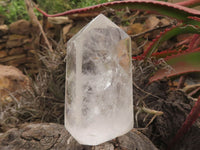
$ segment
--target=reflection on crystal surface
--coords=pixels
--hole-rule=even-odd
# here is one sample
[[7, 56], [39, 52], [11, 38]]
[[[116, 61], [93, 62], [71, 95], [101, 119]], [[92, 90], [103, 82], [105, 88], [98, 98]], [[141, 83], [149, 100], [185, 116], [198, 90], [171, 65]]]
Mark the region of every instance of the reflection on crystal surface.
[[132, 90], [132, 82], [131, 57], [130, 37], [122, 30], [108, 19], [104, 15], [100, 14], [78, 33], [68, 42], [67, 52], [66, 77], [66, 92], [65, 121], [65, 125], [67, 129], [71, 134], [80, 144], [91, 145], [96, 145], [112, 139], [125, 133], [132, 129], [133, 125], [133, 113]]

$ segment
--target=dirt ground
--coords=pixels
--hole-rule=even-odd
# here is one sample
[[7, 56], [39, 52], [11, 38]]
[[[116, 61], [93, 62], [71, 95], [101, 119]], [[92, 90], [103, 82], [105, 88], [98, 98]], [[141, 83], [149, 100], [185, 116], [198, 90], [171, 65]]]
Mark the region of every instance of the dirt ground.
[[[136, 67], [136, 71], [134, 72], [133, 77], [136, 86], [134, 86], [134, 106], [136, 107], [142, 105], [144, 105], [149, 108], [155, 110], [163, 111], [163, 115], [157, 116], [147, 128], [145, 128], [149, 121], [150, 121], [153, 115], [147, 115], [147, 113], [139, 113], [138, 116], [138, 121], [135, 121], [139, 128], [144, 128], [140, 131], [145, 134], [160, 150], [166, 150], [170, 143], [173, 138], [184, 121], [186, 117], [190, 111], [194, 103], [191, 99], [189, 99], [185, 93], [180, 90], [170, 90], [169, 81], [168, 79], [164, 79], [150, 84], [150, 85], [146, 86], [148, 74], [152, 71], [152, 68], [148, 68], [145, 73], [141, 73], [140, 69]], [[177, 144], [172, 148], [177, 150], [181, 149], [188, 150], [188, 149], [195, 150], [199, 150], [200, 142], [196, 139], [200, 139], [199, 134], [200, 130], [199, 127], [199, 123], [197, 122], [188, 133], [183, 136]], [[137, 114], [136, 110], [135, 115]]]

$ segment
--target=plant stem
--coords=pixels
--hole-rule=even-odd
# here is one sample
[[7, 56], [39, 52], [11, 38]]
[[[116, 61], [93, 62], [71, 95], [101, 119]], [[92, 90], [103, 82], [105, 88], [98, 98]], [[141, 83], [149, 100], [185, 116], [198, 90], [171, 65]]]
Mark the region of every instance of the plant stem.
[[200, 96], [199, 96], [198, 100], [193, 107], [191, 111], [185, 121], [181, 127], [178, 131], [176, 135], [172, 141], [169, 145], [168, 150], [170, 150], [174, 147], [176, 143], [180, 141], [180, 140], [184, 135], [191, 127], [200, 116]]

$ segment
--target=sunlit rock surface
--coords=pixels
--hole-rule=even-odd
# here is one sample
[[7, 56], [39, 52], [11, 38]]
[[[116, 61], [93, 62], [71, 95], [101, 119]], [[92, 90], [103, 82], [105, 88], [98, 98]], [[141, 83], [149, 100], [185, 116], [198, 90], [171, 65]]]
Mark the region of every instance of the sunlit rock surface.
[[91, 145], [97, 145], [104, 142], [126, 133], [133, 128], [133, 116], [132, 83], [131, 56], [131, 41], [128, 35], [116, 25], [103, 15], [100, 14], [73, 37], [67, 44], [67, 54], [66, 61], [67, 59], [66, 72], [66, 95], [65, 99], [66, 103], [65, 110], [65, 126], [71, 134], [80, 144]]

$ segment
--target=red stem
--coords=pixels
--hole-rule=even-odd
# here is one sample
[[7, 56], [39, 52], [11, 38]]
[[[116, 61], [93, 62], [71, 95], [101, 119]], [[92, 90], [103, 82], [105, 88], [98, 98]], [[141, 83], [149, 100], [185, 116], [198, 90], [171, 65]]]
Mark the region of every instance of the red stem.
[[168, 149], [172, 149], [173, 146], [179, 141], [181, 137], [183, 137], [184, 134], [188, 131], [198, 118], [199, 116], [200, 118], [200, 95], [197, 102], [196, 102], [188, 116], [182, 126], [178, 131], [175, 137], [170, 144], [168, 148]]
[[182, 75], [179, 80], [179, 82], [177, 88], [178, 89], [182, 89], [184, 86], [184, 84], [186, 80], [186, 75]]
[[193, 49], [196, 42], [200, 36], [199, 34], [194, 34], [191, 41], [190, 42], [188, 50], [192, 50]]

